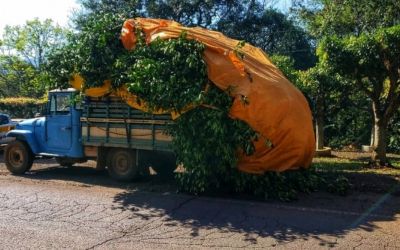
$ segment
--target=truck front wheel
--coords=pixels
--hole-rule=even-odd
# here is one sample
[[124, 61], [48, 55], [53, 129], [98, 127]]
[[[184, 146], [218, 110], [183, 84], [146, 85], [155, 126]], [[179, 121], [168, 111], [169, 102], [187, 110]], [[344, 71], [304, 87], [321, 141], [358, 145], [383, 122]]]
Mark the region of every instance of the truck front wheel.
[[32, 166], [34, 158], [34, 156], [31, 150], [28, 145], [24, 142], [16, 140], [7, 145], [5, 149], [5, 153], [4, 155], [5, 161], [7, 168], [11, 173], [16, 174], [23, 174], [28, 171], [29, 171]]
[[117, 180], [128, 181], [134, 179], [138, 174], [138, 167], [136, 163], [136, 155], [134, 150], [122, 149], [117, 148], [109, 151], [107, 155], [107, 163], [108, 171], [111, 177]]

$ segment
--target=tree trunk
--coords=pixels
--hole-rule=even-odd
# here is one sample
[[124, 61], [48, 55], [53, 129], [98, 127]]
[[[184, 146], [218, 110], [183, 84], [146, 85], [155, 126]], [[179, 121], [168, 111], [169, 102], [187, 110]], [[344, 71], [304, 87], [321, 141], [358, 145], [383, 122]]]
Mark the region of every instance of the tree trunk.
[[316, 126], [316, 149], [319, 150], [323, 150], [324, 148], [324, 116], [323, 101], [321, 97], [318, 97], [316, 103], [316, 116], [315, 120]]
[[321, 150], [324, 149], [324, 124], [323, 117], [317, 115], [316, 120], [316, 148], [317, 150]]
[[378, 112], [379, 112], [375, 105], [374, 106], [374, 133], [372, 158], [373, 162], [382, 166], [383, 166], [389, 163], [388, 162], [386, 155], [387, 142], [386, 144], [387, 137], [388, 123], [388, 122], [385, 121], [388, 120], [383, 118]]
[[374, 107], [372, 104], [372, 107], [370, 111], [371, 117], [371, 121], [372, 125], [373, 125], [371, 129], [370, 144], [371, 148], [375, 146], [374, 139], [375, 141], [375, 120]]
[[376, 144], [374, 143], [375, 137], [375, 126], [372, 126], [370, 140], [370, 146], [372, 147]]
[[388, 162], [386, 155], [386, 149], [387, 145], [386, 144], [387, 130], [387, 126], [377, 123], [375, 123], [374, 128], [374, 143], [373, 147], [372, 160], [377, 163], [381, 165], [386, 165]]

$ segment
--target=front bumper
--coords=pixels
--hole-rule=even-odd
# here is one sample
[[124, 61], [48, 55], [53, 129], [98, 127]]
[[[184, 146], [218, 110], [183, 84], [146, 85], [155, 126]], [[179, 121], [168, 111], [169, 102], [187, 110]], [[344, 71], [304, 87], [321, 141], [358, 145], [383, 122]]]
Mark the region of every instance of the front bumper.
[[2, 144], [6, 144], [14, 140], [16, 139], [12, 137], [6, 137], [6, 134], [13, 129], [15, 129], [15, 123], [8, 123], [10, 124], [0, 125], [0, 145]]

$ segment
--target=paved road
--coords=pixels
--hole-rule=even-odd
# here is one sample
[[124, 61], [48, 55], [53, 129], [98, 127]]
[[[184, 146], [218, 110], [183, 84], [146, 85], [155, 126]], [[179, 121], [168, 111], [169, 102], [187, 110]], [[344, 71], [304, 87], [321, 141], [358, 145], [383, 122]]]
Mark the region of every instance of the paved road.
[[202, 248], [262, 248], [275, 247], [279, 249], [324, 249], [332, 247], [346, 249], [352, 248], [369, 249], [400, 249], [400, 197], [387, 194], [353, 194], [344, 198], [320, 193], [301, 197], [301, 201], [289, 203], [272, 202], [264, 203], [187, 196], [174, 194], [169, 186], [154, 181], [129, 184], [119, 184], [108, 179], [106, 175], [84, 166], [73, 169], [56, 168], [54, 161], [43, 161], [39, 164], [35, 164], [32, 173], [23, 177], [19, 177], [8, 174], [0, 158], [0, 248], [5, 249], [28, 248], [38, 249], [45, 248], [102, 249], [152, 249], [156, 248], [171, 249]]

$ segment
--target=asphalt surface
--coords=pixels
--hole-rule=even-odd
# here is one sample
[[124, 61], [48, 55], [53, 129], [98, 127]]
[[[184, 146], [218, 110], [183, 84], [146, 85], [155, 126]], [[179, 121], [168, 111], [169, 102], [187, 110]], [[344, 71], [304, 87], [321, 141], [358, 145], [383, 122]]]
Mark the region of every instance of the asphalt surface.
[[169, 182], [151, 179], [127, 184], [122, 184], [110, 180], [106, 174], [97, 172], [85, 163], [73, 169], [60, 168], [53, 160], [44, 160], [34, 164], [32, 172], [23, 176], [14, 176], [8, 173], [0, 155], [0, 249], [57, 249], [61, 248], [78, 249], [174, 249], [200, 248], [231, 249], [237, 248], [318, 249], [334, 248], [345, 249], [400, 249], [400, 197], [389, 194], [355, 193], [345, 197], [319, 193], [300, 197], [299, 201], [287, 203], [275, 202], [257, 202], [189, 196], [174, 193], [174, 187]]

